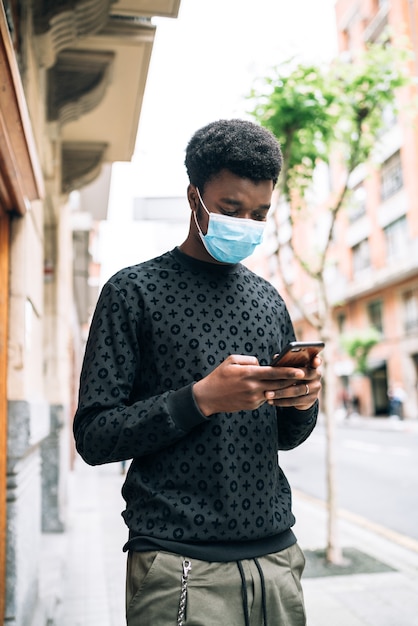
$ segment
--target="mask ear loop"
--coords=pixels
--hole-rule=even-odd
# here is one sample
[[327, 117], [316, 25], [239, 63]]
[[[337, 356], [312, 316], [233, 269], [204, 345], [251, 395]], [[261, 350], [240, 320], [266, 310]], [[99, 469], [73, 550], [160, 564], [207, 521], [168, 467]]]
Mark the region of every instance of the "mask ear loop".
[[196, 215], [196, 211], [194, 210], [193, 210], [193, 216], [195, 224], [197, 228], [199, 234], [201, 238], [202, 236], [203, 238], [203, 233], [199, 224], [198, 223]]
[[[196, 214], [197, 212], [195, 209], [193, 212], [193, 217], [200, 236], [203, 240], [204, 236], [204, 235], [198, 222]], [[202, 206], [207, 213], [210, 219], [210, 213], [204, 203], [199, 190], [197, 186], [195, 186], [198, 196], [200, 202]]]
[[195, 187], [198, 195], [199, 200], [202, 206], [209, 216], [211, 214], [204, 203], [202, 198], [198, 187], [197, 186]]

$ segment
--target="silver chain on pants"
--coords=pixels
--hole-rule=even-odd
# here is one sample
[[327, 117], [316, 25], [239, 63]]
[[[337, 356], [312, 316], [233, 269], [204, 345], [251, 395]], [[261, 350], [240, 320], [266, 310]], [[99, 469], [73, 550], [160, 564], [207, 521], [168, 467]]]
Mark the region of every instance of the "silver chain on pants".
[[187, 589], [188, 579], [189, 573], [192, 567], [191, 561], [185, 559], [182, 564], [183, 568], [182, 580], [181, 585], [181, 590], [179, 606], [177, 622], [177, 626], [183, 626], [183, 622], [185, 617], [185, 613], [187, 597]]

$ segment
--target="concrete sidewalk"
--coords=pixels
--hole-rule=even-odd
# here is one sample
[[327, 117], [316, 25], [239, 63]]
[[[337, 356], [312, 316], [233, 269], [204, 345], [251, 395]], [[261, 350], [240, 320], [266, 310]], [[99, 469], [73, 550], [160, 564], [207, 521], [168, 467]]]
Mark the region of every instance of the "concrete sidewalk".
[[[383, 566], [379, 570], [368, 573], [345, 575], [343, 566], [339, 574], [319, 577], [304, 577], [303, 584], [309, 626], [418, 626], [418, 542], [392, 532], [382, 532], [382, 528], [370, 523], [359, 517], [342, 512], [338, 526], [340, 542], [344, 552], [354, 548], [366, 558], [370, 557]], [[295, 529], [300, 545], [306, 551], [315, 551], [326, 546], [326, 535], [327, 513], [324, 505], [299, 493], [294, 493], [294, 510], [297, 520]]]
[[[124, 626], [124, 591], [126, 556], [121, 549], [128, 535], [120, 513], [124, 507], [120, 491], [124, 479], [117, 464], [100, 467], [89, 467], [78, 458], [72, 474], [69, 507], [70, 524], [67, 532], [61, 535], [45, 535], [40, 592], [43, 600], [44, 612], [42, 617], [38, 616], [32, 626]], [[382, 563], [387, 571], [345, 575], [342, 570], [338, 575], [305, 577], [303, 582], [309, 626], [418, 626], [418, 542], [390, 533], [385, 534], [360, 518], [344, 514], [339, 525], [340, 541], [343, 548], [354, 548]], [[315, 551], [326, 546], [326, 511], [323, 504], [299, 493], [294, 493], [294, 509], [297, 520], [295, 530], [302, 548], [307, 551]]]
[[68, 528], [64, 534], [44, 534], [43, 539], [43, 561], [41, 565], [41, 580], [40, 593], [44, 610], [42, 616], [36, 619], [32, 626], [123, 626], [125, 622], [125, 609], [124, 605], [126, 562], [126, 554], [121, 551], [127, 539], [127, 529], [121, 515], [124, 505], [120, 491], [124, 480], [120, 465], [114, 464], [97, 467], [90, 467], [77, 457], [74, 470], [70, 476], [68, 511]]

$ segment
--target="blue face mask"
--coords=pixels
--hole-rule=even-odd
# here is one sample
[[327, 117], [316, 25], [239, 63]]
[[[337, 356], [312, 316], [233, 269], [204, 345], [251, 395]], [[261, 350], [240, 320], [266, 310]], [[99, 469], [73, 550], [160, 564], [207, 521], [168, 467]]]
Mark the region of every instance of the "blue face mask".
[[215, 213], [210, 213], [203, 202], [198, 188], [196, 188], [202, 206], [209, 216], [207, 233], [204, 235], [197, 221], [196, 212], [192, 211], [199, 234], [206, 249], [211, 256], [216, 260], [223, 263], [234, 264], [238, 263], [252, 254], [254, 250], [262, 241], [265, 226], [265, 222], [261, 222], [250, 219], [237, 218]]

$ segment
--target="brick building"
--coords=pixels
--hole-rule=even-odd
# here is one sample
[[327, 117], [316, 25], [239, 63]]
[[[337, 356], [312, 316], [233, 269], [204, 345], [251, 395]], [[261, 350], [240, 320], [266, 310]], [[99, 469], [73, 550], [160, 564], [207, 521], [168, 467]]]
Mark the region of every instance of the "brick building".
[[[338, 337], [374, 328], [380, 332], [380, 340], [367, 355], [367, 375], [356, 374], [353, 360], [339, 347], [333, 357], [337, 377], [336, 394], [337, 404], [349, 396], [358, 401], [358, 411], [364, 415], [389, 415], [388, 389], [393, 385], [401, 386], [405, 393], [403, 412], [405, 418], [418, 418], [418, 127], [411, 115], [412, 87], [402, 91], [401, 112], [398, 117], [388, 115], [383, 136], [379, 138], [379, 164], [365, 163], [352, 174], [350, 184], [352, 193], [345, 209], [339, 216], [332, 245], [333, 266], [326, 280], [333, 309], [333, 323]], [[404, 36], [417, 54], [418, 10], [415, 0], [337, 0], [335, 8], [339, 52], [350, 62], [355, 62], [357, 53], [369, 42], [397, 40]], [[297, 239], [302, 241], [307, 254], [315, 244], [315, 238], [320, 236], [320, 201], [334, 191], [335, 172], [323, 164], [315, 174], [314, 189], [315, 218], [298, 226]], [[300, 272], [289, 255], [288, 263], [282, 262], [281, 271], [293, 273], [292, 283], [296, 284], [300, 299], [314, 310], [317, 303], [313, 286], [305, 274]], [[317, 338], [316, 332], [306, 321], [289, 299], [298, 339]], [[276, 283], [280, 291], [286, 293], [272, 260], [270, 268], [260, 256], [252, 266]], [[286, 205], [279, 206], [278, 215], [280, 237], [286, 237]], [[411, 64], [411, 73], [417, 75], [417, 62]], [[402, 105], [410, 106], [405, 114]]]
[[[339, 280], [335, 299], [342, 304], [335, 307], [334, 319], [341, 333], [370, 326], [381, 332], [381, 340], [371, 351], [368, 358], [369, 375], [365, 377], [349, 376], [342, 381], [360, 399], [360, 411], [367, 414], [387, 415], [389, 411], [387, 392], [392, 385], [401, 385], [406, 393], [404, 412], [406, 418], [416, 418], [418, 414], [418, 182], [418, 128], [412, 121], [410, 112], [404, 113], [411, 91], [406, 90], [398, 118], [388, 120], [380, 151], [380, 168], [365, 166], [353, 182], [353, 191], [349, 205], [338, 230], [337, 244], [342, 249], [340, 270], [345, 280]], [[405, 36], [416, 56], [418, 50], [416, 36], [418, 24], [418, 9], [415, 1], [401, 0], [338, 0], [336, 4], [336, 20], [340, 50], [355, 59], [355, 54], [368, 42], [374, 42], [388, 36], [394, 40]], [[410, 69], [416, 75], [416, 62]]]

